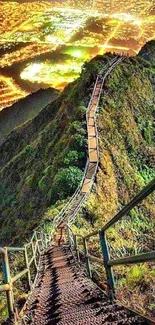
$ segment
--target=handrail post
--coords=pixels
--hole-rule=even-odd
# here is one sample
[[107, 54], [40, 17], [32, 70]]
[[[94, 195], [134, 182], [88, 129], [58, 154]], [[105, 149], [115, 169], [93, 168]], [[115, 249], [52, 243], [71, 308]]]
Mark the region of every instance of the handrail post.
[[46, 233], [46, 243], [48, 249], [49, 243], [49, 233]]
[[29, 289], [30, 291], [32, 287], [31, 282], [31, 277], [29, 264], [28, 257], [27, 248], [25, 244], [24, 248], [25, 248], [24, 252], [25, 264], [27, 269], [28, 269], [27, 277]]
[[85, 255], [86, 260], [86, 264], [87, 272], [89, 277], [92, 278], [92, 274], [90, 264], [90, 260], [88, 256], [88, 251], [87, 242], [86, 238], [83, 238], [83, 243]]
[[44, 250], [44, 235], [41, 231], [41, 240], [42, 246], [42, 250]]
[[2, 266], [4, 278], [4, 282], [5, 284], [9, 284], [10, 288], [10, 290], [8, 291], [6, 291], [6, 296], [7, 300], [8, 312], [10, 320], [14, 315], [14, 302], [13, 293], [11, 285], [11, 281], [10, 270], [8, 257], [7, 248], [0, 248], [0, 252], [2, 253]]
[[48, 247], [50, 245], [51, 239], [51, 231], [48, 235]]
[[47, 237], [45, 232], [44, 236], [45, 242], [45, 248], [47, 248]]
[[31, 242], [32, 254], [34, 258], [34, 262], [36, 270], [37, 271], [38, 270], [36, 256], [36, 250], [38, 249], [37, 245], [38, 247], [38, 242], [36, 238], [35, 245], [33, 245], [33, 241]]
[[71, 246], [70, 233], [69, 227], [67, 227], [67, 234], [69, 246], [70, 248]]
[[35, 234], [35, 238], [37, 243], [37, 247], [39, 255], [41, 254], [40, 249], [38, 238], [36, 230], [34, 233]]
[[107, 278], [107, 283], [109, 288], [110, 294], [110, 298], [113, 300], [115, 296], [115, 284], [114, 277], [112, 269], [112, 267], [108, 265], [108, 260], [109, 262], [110, 256], [108, 246], [106, 238], [106, 234], [102, 231], [103, 230], [99, 231], [100, 242], [101, 244], [103, 259], [105, 269]]
[[77, 238], [76, 234], [74, 234], [74, 244], [76, 255], [78, 261], [80, 261], [79, 253], [78, 249], [78, 245]]

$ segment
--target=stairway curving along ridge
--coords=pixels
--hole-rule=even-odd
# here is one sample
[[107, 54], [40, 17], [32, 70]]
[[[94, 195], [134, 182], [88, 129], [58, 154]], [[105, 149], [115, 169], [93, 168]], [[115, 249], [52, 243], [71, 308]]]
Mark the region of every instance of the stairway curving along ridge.
[[[106, 293], [100, 290], [87, 275], [84, 265], [76, 260], [69, 244], [68, 244], [66, 231], [67, 227], [72, 225], [75, 221], [78, 213], [86, 201], [93, 186], [99, 162], [98, 136], [97, 129], [96, 116], [104, 83], [107, 77], [117, 65], [121, 63], [124, 57], [115, 56], [107, 66], [98, 74], [87, 110], [86, 115], [88, 139], [88, 157], [83, 176], [82, 182], [66, 205], [56, 217], [52, 223], [53, 232], [49, 234], [44, 231], [40, 231], [39, 227], [35, 230], [30, 242], [23, 247], [19, 248], [0, 248], [3, 258], [3, 264], [5, 283], [0, 286], [0, 291], [6, 292], [9, 315], [14, 324], [48, 325], [52, 324], [65, 325], [139, 325], [154, 324], [145, 319], [113, 301], [108, 298]], [[15, 307], [12, 285], [25, 274], [27, 274], [29, 287], [31, 292], [24, 308], [24, 317], [22, 312], [19, 316]], [[23, 251], [25, 255], [25, 269], [11, 279], [8, 258], [8, 251]], [[31, 266], [33, 262], [37, 273], [34, 284], [32, 284]], [[147, 191], [142, 196], [146, 197], [147, 192], [151, 193], [155, 187], [155, 181], [148, 186]], [[26, 252], [32, 245], [32, 256], [30, 261]], [[86, 254], [85, 257], [88, 263], [87, 247], [85, 247]], [[54, 236], [53, 234], [56, 230], [60, 231]]]

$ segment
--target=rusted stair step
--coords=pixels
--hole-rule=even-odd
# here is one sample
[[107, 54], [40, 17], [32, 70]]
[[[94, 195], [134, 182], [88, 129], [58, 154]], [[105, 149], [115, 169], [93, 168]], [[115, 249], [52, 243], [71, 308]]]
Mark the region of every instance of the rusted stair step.
[[[124, 311], [113, 311], [112, 313], [112, 307], [109, 311], [105, 309], [104, 312], [101, 308], [97, 308], [95, 309], [90, 307], [89, 309], [85, 309], [81, 311], [80, 307], [79, 309], [76, 313], [70, 312], [69, 311], [69, 316], [70, 322], [75, 323], [75, 321], [78, 321], [82, 319], [89, 319], [93, 317], [103, 316], [102, 317], [102, 321], [106, 321], [107, 317], [109, 317], [109, 319], [111, 315], [111, 321], [115, 314], [115, 320], [118, 320], [122, 318], [122, 315], [124, 319], [125, 318]], [[63, 322], [67, 320], [68, 318], [68, 313], [64, 314], [63, 312], [63, 316], [62, 314], [61, 319]]]
[[[32, 325], [50, 325], [54, 324], [63, 325], [99, 325], [103, 324], [112, 325], [141, 325], [146, 323], [140, 321], [138, 317], [133, 317], [127, 310], [122, 307], [107, 301], [105, 296], [102, 303], [103, 294], [95, 286], [92, 281], [84, 276], [84, 273], [79, 270], [70, 252], [67, 247], [55, 247], [50, 248], [42, 258], [42, 262], [45, 268], [44, 273], [41, 273], [40, 280], [40, 292], [38, 289], [38, 283], [36, 289], [37, 299], [36, 303], [34, 298], [30, 301], [34, 301], [32, 311]], [[27, 308], [27, 312], [31, 314], [31, 308]]]
[[[140, 324], [134, 317], [132, 318], [126, 318], [114, 321], [107, 321], [106, 322], [105, 317], [101, 316], [103, 315], [94, 317], [90, 315], [90, 318], [89, 316], [78, 320], [72, 320], [72, 323], [70, 320], [69, 314], [67, 320], [63, 321], [59, 321], [58, 324], [60, 325], [103, 325], [101, 324], [108, 325], [136, 325]], [[54, 323], [55, 321], [54, 319], [53, 322], [53, 324], [57, 324], [58, 323]], [[51, 323], [52, 325], [52, 322]]]

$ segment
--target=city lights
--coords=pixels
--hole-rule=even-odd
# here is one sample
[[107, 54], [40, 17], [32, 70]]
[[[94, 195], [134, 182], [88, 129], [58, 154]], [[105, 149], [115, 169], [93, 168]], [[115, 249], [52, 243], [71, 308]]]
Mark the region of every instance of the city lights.
[[41, 70], [41, 64], [33, 64], [29, 65], [21, 74], [21, 78], [23, 79], [27, 79], [30, 78], [30, 79], [36, 76], [38, 72], [39, 73]]
[[[27, 80], [32, 82], [33, 83], [43, 83], [49, 86], [61, 89], [63, 89], [64, 85], [67, 83], [71, 82], [76, 78], [78, 77], [81, 70], [79, 63], [74, 61], [70, 59], [69, 59], [62, 63], [56, 63], [58, 64], [51, 63], [47, 61], [41, 64], [31, 64], [25, 68], [22, 72], [20, 76], [23, 80]], [[65, 84], [64, 83], [65, 80]]]
[[87, 0], [83, 1], [67, 0], [56, 1], [52, 1], [26, 2], [22, 1], [16, 2], [0, 1], [1, 14], [0, 25], [0, 53], [1, 58], [0, 63], [0, 109], [14, 102], [34, 90], [44, 87], [55, 87], [61, 89], [69, 82], [71, 82], [80, 75], [81, 67], [85, 61], [89, 60], [98, 54], [103, 54], [107, 51], [115, 52], [121, 54], [136, 55], [144, 44], [155, 37], [155, 10], [153, 5], [153, 1], [135, 0], [116, 0], [112, 1], [106, 0]]

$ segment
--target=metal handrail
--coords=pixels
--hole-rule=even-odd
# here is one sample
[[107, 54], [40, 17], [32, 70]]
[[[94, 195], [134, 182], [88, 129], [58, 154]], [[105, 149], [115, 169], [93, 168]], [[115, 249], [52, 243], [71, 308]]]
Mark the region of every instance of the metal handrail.
[[54, 219], [52, 224], [53, 228], [57, 228], [60, 224], [61, 223], [62, 223], [64, 217], [68, 210], [72, 205], [72, 204], [74, 201], [78, 196], [80, 192], [84, 181], [88, 166], [89, 162], [89, 159], [87, 159], [87, 160], [83, 174], [82, 180], [81, 180], [80, 184], [76, 190], [73, 195], [62, 210], [60, 212]]
[[[129, 212], [135, 207], [143, 200], [152, 193], [155, 189], [155, 178], [141, 190], [126, 206], [107, 223], [105, 225], [100, 231], [104, 232], [118, 221], [121, 219]], [[87, 239], [98, 234], [98, 230], [95, 231], [91, 233], [84, 237]]]
[[155, 190], [155, 177], [150, 183], [132, 199], [117, 215], [112, 219], [102, 228], [102, 232], [104, 232], [106, 230], [115, 223], [119, 220], [124, 216], [139, 203], [143, 200]]
[[144, 262], [151, 261], [155, 260], [155, 251], [150, 251], [150, 252], [139, 254], [132, 256], [127, 257], [119, 259], [111, 259], [108, 261], [108, 265], [113, 266], [124, 265], [129, 264], [127, 265], [132, 264], [142, 263]]
[[[82, 236], [76, 233], [75, 234], [69, 226], [68, 229], [68, 233], [72, 235], [73, 241], [76, 237], [76, 244], [74, 241], [74, 247], [75, 245], [78, 252], [78, 244], [77, 239], [78, 237], [82, 238], [84, 245], [86, 264], [88, 274], [91, 278], [91, 272], [90, 261], [96, 262], [96, 263], [104, 265], [106, 271], [107, 281], [111, 298], [114, 298], [115, 294], [115, 283], [113, 273], [112, 266], [125, 265], [136, 264], [155, 260], [155, 251], [150, 251], [145, 253], [129, 256], [123, 258], [117, 259], [111, 259], [110, 256], [109, 249], [106, 237], [106, 231], [117, 222], [123, 218], [129, 212], [146, 198], [152, 193], [154, 192], [155, 188], [155, 178], [146, 186], [117, 214], [107, 223], [102, 228], [95, 231], [85, 236]], [[103, 259], [99, 258], [88, 253], [87, 242], [90, 238], [97, 235], [98, 235], [100, 240], [100, 244], [102, 251]]]
[[[3, 284], [0, 284], [0, 292], [6, 292], [7, 305], [9, 318], [11, 319], [15, 319], [17, 311], [16, 312], [15, 306], [13, 290], [13, 286], [16, 281], [20, 279], [25, 275], [27, 275], [27, 281], [29, 290], [31, 291], [34, 287], [38, 273], [40, 262], [40, 255], [43, 250], [48, 247], [49, 244], [51, 244], [51, 234], [49, 233], [44, 233], [37, 231], [35, 231], [30, 241], [23, 246], [25, 247], [3, 247], [5, 248], [0, 247], [0, 253], [2, 256], [2, 265], [3, 275], [4, 279]], [[16, 274], [12, 277], [10, 273], [10, 265], [8, 255], [11, 252], [22, 252], [24, 256], [24, 269]], [[34, 263], [36, 271], [34, 282], [32, 282], [31, 273], [31, 265]], [[28, 248], [31, 247], [31, 255], [29, 260], [28, 256]], [[40, 235], [40, 239], [38, 239], [38, 235]]]

